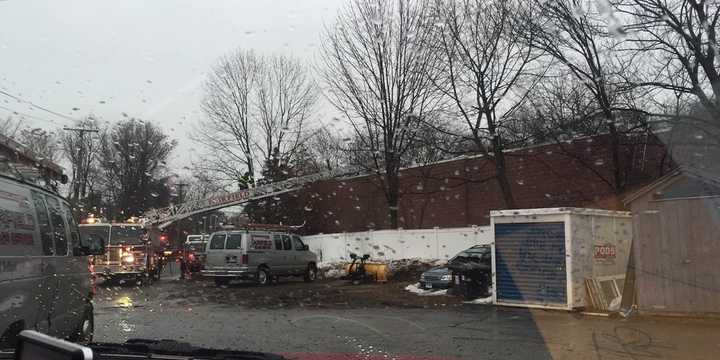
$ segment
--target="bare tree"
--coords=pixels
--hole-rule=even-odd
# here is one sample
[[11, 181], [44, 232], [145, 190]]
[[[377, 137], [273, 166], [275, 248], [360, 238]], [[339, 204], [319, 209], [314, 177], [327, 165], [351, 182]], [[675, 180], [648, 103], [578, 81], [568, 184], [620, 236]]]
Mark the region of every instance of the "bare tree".
[[[71, 167], [71, 186], [69, 196], [70, 201], [74, 203], [86, 197], [93, 181], [92, 176], [97, 174], [96, 167], [97, 163], [96, 158], [99, 149], [98, 138], [95, 134], [75, 131], [70, 131], [63, 134], [61, 141], [62, 146], [65, 157], [70, 161]], [[91, 116], [89, 116], [84, 119], [76, 122], [72, 127], [82, 129], [98, 129], [99, 126], [98, 121]]]
[[22, 118], [7, 117], [5, 120], [0, 120], [0, 134], [13, 139], [24, 146], [27, 154], [39, 160], [45, 160], [54, 161], [58, 159], [57, 134], [53, 131], [46, 131], [40, 128], [35, 128], [23, 127], [24, 122]]
[[513, 142], [524, 146], [533, 144], [568, 140], [578, 136], [593, 135], [600, 133], [604, 127], [604, 121], [598, 121], [593, 115], [597, 109], [595, 99], [585, 85], [572, 75], [564, 76], [549, 76], [537, 85], [533, 93], [512, 115], [513, 122], [508, 123], [505, 136]]
[[257, 91], [263, 62], [262, 58], [253, 52], [239, 50], [221, 58], [213, 68], [205, 83], [205, 97], [202, 103], [202, 108], [207, 118], [199, 124], [194, 139], [207, 149], [208, 155], [200, 162], [206, 171], [211, 171], [224, 176], [223, 180], [238, 181], [247, 173], [253, 174], [256, 160], [253, 154], [253, 136], [252, 132], [253, 110], [253, 98]]
[[717, 120], [720, 116], [720, 70], [718, 70], [718, 41], [717, 36], [720, 25], [720, 2], [699, 0], [614, 0], [615, 10], [633, 20], [625, 28], [628, 34], [626, 50], [632, 53], [636, 59], [642, 57], [649, 64], [639, 71], [635, 85], [658, 90], [673, 91], [693, 97], [713, 115], [714, 126], [718, 126]]
[[12, 138], [14, 138], [19, 131], [21, 127], [22, 122], [18, 119], [11, 117], [13, 116], [7, 116], [4, 120], [0, 120], [0, 134]]
[[539, 54], [518, 31], [521, 27], [517, 25], [517, 13], [523, 10], [518, 1], [459, 0], [450, 2], [435, 1], [435, 12], [437, 36], [435, 44], [443, 60], [441, 76], [435, 78], [435, 85], [450, 99], [454, 106], [453, 114], [465, 124], [469, 133], [469, 139], [476, 145], [476, 150], [493, 161], [497, 180], [507, 208], [515, 208], [515, 203], [507, 174], [504, 150], [512, 146], [502, 135], [507, 115], [522, 102], [533, 83], [534, 75], [529, 66], [538, 58]]
[[[625, 133], [640, 128], [644, 128], [644, 124], [635, 124], [629, 128], [620, 123], [625, 120], [617, 118], [620, 112], [626, 114], [633, 106], [633, 95], [628, 93], [625, 78], [630, 66], [629, 59], [617, 56], [615, 50], [625, 32], [609, 7], [590, 3], [583, 0], [551, 0], [547, 1], [535, 0], [534, 5], [540, 10], [537, 16], [525, 23], [528, 29], [522, 33], [530, 37], [533, 45], [550, 56], [583, 85], [593, 100], [594, 106], [587, 108], [588, 112], [571, 122], [584, 121], [587, 126], [584, 130], [595, 130], [594, 133], [583, 135], [609, 134], [613, 179], [609, 182], [616, 192], [622, 192], [625, 186], [625, 177], [621, 146]], [[578, 88], [574, 90], [577, 95], [584, 91]], [[645, 119], [631, 116], [630, 119]], [[561, 100], [556, 97], [553, 101]], [[604, 121], [597, 121], [598, 117]]]
[[263, 63], [262, 74], [260, 78], [256, 102], [259, 122], [258, 126], [261, 139], [258, 148], [262, 157], [262, 161], [266, 161], [276, 154], [281, 162], [291, 164], [305, 139], [305, 128], [307, 120], [312, 116], [317, 99], [318, 92], [315, 83], [310, 79], [307, 69], [299, 61], [286, 56], [278, 55], [266, 59]]
[[265, 163], [275, 155], [284, 163], [291, 164], [305, 137], [305, 124], [312, 115], [317, 98], [317, 90], [305, 66], [291, 57], [280, 55], [264, 57], [249, 51], [239, 50], [229, 55], [222, 57], [214, 68], [205, 85], [206, 94], [202, 107], [207, 117], [199, 126], [195, 140], [205, 146], [208, 152], [200, 163], [205, 169], [220, 175], [222, 180], [240, 183], [257, 175], [256, 166]]
[[150, 207], [167, 205], [157, 202], [168, 198], [160, 199], [159, 193], [166, 181], [162, 179], [163, 164], [177, 144], [172, 140], [157, 127], [150, 123], [134, 119], [130, 119], [118, 123], [100, 135], [100, 150], [98, 159], [103, 171], [104, 188], [108, 202], [114, 209], [110, 214], [117, 218], [122, 217], [137, 216]]
[[331, 102], [348, 120], [355, 133], [358, 149], [364, 149], [369, 159], [369, 170], [376, 174], [385, 195], [390, 215], [390, 226], [394, 228], [398, 226], [399, 181], [398, 174], [402, 161], [411, 145], [414, 132], [435, 109], [439, 99], [430, 81], [430, 75], [437, 67], [438, 59], [429, 46], [432, 34], [432, 24], [426, 1], [418, 0], [353, 0], [340, 11], [334, 28], [326, 28], [322, 51], [322, 57], [324, 61], [323, 77], [328, 87], [327, 91]]
[[34, 128], [32, 129], [26, 128], [20, 130], [16, 137], [16, 140], [27, 148], [30, 155], [39, 160], [44, 160], [55, 161], [59, 159], [58, 136], [54, 131], [46, 131], [39, 128]]
[[342, 135], [326, 128], [320, 128], [310, 134], [303, 143], [298, 153], [295, 163], [299, 171], [300, 175], [315, 173], [323, 171], [332, 170], [349, 164], [346, 157]]

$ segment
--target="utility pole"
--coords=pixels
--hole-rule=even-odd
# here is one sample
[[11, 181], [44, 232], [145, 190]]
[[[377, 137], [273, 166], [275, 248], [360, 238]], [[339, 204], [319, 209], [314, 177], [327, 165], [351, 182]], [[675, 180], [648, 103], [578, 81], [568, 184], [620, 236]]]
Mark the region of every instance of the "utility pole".
[[72, 131], [78, 133], [79, 140], [79, 144], [76, 159], [77, 163], [72, 165], [75, 167], [74, 172], [72, 188], [72, 198], [73, 202], [77, 202], [79, 198], [80, 192], [80, 185], [77, 178], [81, 176], [80, 169], [83, 165], [84, 161], [80, 160], [85, 147], [84, 138], [85, 133], [97, 133], [100, 131], [97, 129], [81, 128], [76, 128], [64, 127], [63, 130], [68, 131]]
[[[175, 185], [178, 189], [178, 195], [176, 203], [179, 205], [183, 202], [183, 191], [184, 187], [188, 186], [188, 184], [186, 183], [176, 183]], [[183, 220], [181, 218], [177, 223], [177, 241], [180, 245], [182, 247], [183, 242], [181, 238], [182, 236], [182, 224]]]

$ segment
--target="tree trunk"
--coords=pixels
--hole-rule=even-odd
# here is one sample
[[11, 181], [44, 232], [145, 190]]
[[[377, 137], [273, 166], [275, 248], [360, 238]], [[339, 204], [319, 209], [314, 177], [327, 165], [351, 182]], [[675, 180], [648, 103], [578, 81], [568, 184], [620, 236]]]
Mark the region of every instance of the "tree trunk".
[[611, 110], [605, 109], [605, 115], [610, 136], [611, 157], [613, 169], [612, 168], [613, 174], [614, 190], [616, 194], [620, 194], [624, 189], [625, 185], [621, 163], [620, 154], [620, 143], [619, 134], [615, 125], [614, 117]]
[[390, 218], [390, 226], [393, 230], [398, 228], [398, 218], [399, 191], [399, 183], [398, 170], [394, 169], [389, 169], [386, 174], [387, 188], [387, 199], [388, 207]]
[[507, 176], [507, 170], [503, 151], [502, 142], [499, 135], [495, 135], [492, 140], [493, 154], [497, 180], [501, 190], [505, 204], [507, 209], [513, 209], [516, 207], [510, 183]]

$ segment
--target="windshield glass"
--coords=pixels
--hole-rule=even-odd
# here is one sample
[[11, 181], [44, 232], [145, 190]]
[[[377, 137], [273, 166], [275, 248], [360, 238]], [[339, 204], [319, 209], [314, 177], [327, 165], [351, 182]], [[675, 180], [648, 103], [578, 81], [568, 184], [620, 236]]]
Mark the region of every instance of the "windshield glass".
[[102, 242], [107, 245], [109, 242], [108, 240], [110, 236], [110, 226], [105, 225], [103, 226], [89, 226], [85, 225], [78, 227], [82, 238], [83, 237], [91, 240], [96, 239], [102, 239]]
[[143, 232], [141, 226], [132, 226], [123, 225], [119, 226], [112, 226], [111, 229], [110, 241], [110, 245], [117, 245], [122, 244], [135, 245], [139, 245], [144, 243], [143, 238]]
[[0, 350], [15, 345], [21, 331], [30, 329], [78, 343], [123, 343], [132, 339], [161, 340], [157, 346], [185, 350], [184, 345], [168, 345], [167, 339], [205, 347], [275, 353], [289, 360], [713, 359], [720, 344], [720, 0], [0, 0]]

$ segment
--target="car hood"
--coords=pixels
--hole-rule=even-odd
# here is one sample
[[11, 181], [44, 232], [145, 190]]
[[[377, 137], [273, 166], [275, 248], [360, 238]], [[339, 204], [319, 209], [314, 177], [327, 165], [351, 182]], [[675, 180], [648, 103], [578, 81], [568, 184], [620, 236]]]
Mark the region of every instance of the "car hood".
[[453, 360], [456, 358], [444, 357], [430, 357], [414, 355], [398, 355], [390, 357], [385, 354], [376, 354], [378, 355], [363, 353], [365, 354], [353, 353], [306, 353], [302, 354], [294, 353], [289, 354], [282, 354], [285, 359], [290, 360], [370, 360], [386, 360], [390, 358], [398, 360]]
[[435, 267], [423, 273], [423, 274], [432, 275], [443, 275], [448, 274], [451, 272], [450, 271], [447, 267], [443, 266], [438, 266], [440, 267]]

